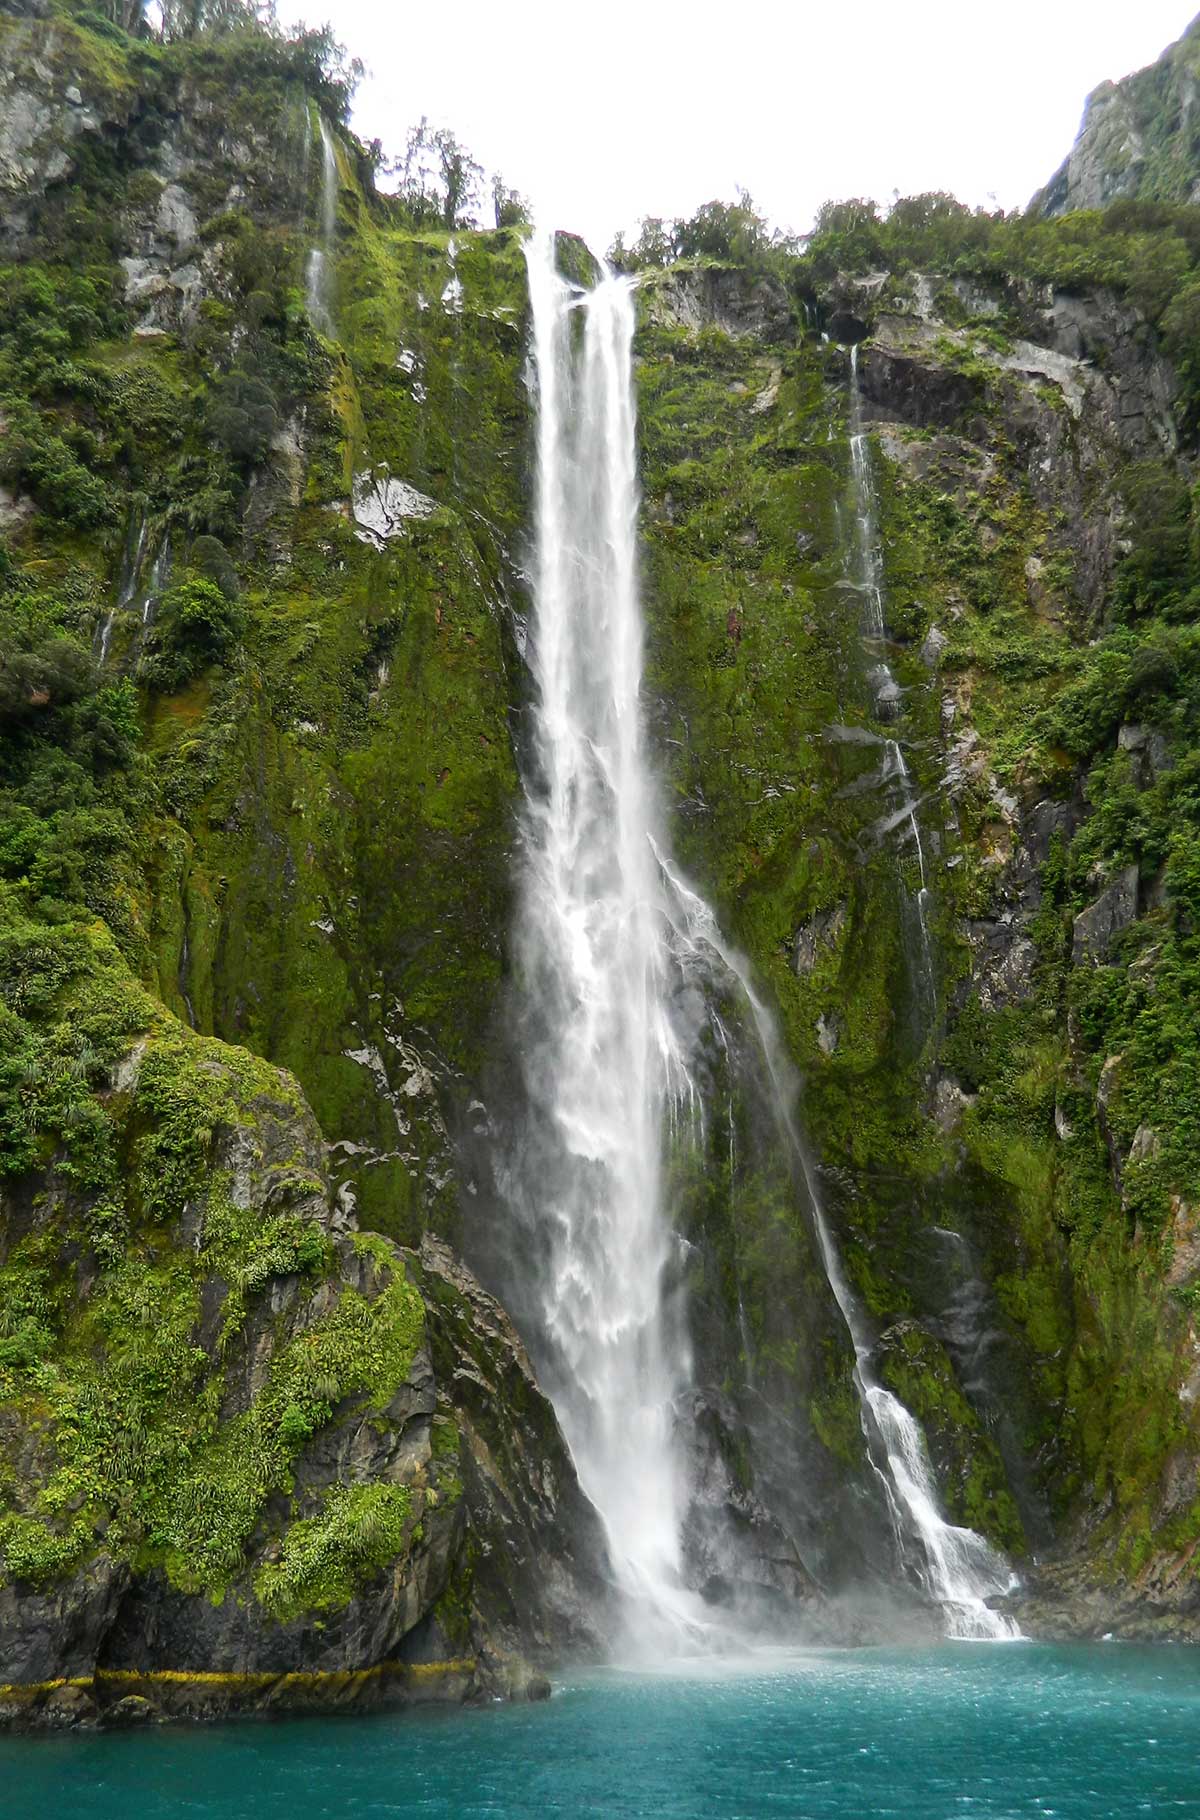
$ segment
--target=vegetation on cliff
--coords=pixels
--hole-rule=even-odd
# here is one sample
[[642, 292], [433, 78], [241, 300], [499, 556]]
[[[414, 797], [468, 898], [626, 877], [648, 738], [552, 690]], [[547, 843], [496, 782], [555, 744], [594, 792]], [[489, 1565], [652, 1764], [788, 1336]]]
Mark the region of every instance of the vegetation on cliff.
[[[381, 156], [344, 127], [353, 70], [325, 32], [293, 38], [170, 10], [162, 39], [131, 15], [50, 1], [0, 17], [0, 55], [34, 99], [0, 207], [0, 1159], [5, 1185], [0, 1331], [0, 1544], [8, 1583], [42, 1589], [99, 1555], [219, 1602], [232, 1585], [282, 1627], [346, 1608], [359, 1587], [421, 1542], [422, 1511], [456, 1505], [465, 1481], [448, 1409], [420, 1479], [313, 1485], [293, 1504], [297, 1464], [351, 1401], [369, 1425], [405, 1382], [421, 1343], [453, 1364], [397, 1250], [431, 1230], [477, 1242], [491, 1212], [485, 1158], [503, 997], [521, 702], [528, 412], [519, 198], [499, 186], [496, 232], [472, 231], [478, 169], [453, 136], [414, 131], [393, 198], [374, 193]], [[645, 231], [620, 257], [640, 274], [639, 378], [651, 715], [680, 860], [700, 880], [778, 1007], [849, 1272], [879, 1332], [885, 1378], [925, 1422], [951, 1513], [1013, 1549], [1081, 1536], [1093, 1562], [1126, 1575], [1185, 1557], [1197, 1531], [1192, 1371], [1200, 1188], [1200, 794], [1198, 778], [1200, 535], [1188, 462], [1200, 414], [1200, 213], [1171, 193], [1048, 220], [973, 214], [946, 197], [830, 205], [803, 248], [775, 241], [747, 198]], [[814, 1501], [859, 1459], [845, 1339], [826, 1320], [802, 1210], [744, 1085], [702, 1177], [679, 1182], [699, 1356], [749, 1428], [773, 1400], [808, 1450]], [[880, 753], [847, 558], [848, 366], [839, 338], [857, 341], [884, 537], [890, 655], [932, 872], [937, 1003], [916, 991], [904, 917], [917, 862], [880, 824]], [[321, 229], [322, 122], [335, 159], [329, 323], [315, 321], [304, 277]], [[304, 1331], [272, 1331], [267, 1376], [234, 1408], [230, 1365], [281, 1310], [310, 1309]], [[233, 1193], [238, 1146], [261, 1147], [264, 1120], [292, 1134], [249, 1195]], [[763, 1462], [736, 1436], [728, 1455], [747, 1494]], [[493, 1456], [508, 1443], [475, 1412]]]

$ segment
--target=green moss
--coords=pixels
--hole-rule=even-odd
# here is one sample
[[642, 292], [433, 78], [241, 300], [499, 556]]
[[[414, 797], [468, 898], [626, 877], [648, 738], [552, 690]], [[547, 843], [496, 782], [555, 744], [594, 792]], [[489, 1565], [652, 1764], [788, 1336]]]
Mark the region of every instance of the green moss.
[[413, 1495], [407, 1487], [388, 1484], [333, 1486], [325, 1496], [319, 1515], [294, 1522], [283, 1536], [280, 1559], [259, 1569], [254, 1578], [255, 1595], [271, 1616], [282, 1622], [301, 1614], [340, 1610], [387, 1567], [404, 1556], [412, 1540]]
[[1008, 1486], [999, 1450], [959, 1386], [946, 1350], [930, 1335], [908, 1322], [884, 1335], [882, 1380], [920, 1422], [937, 1471], [938, 1484], [951, 1520], [979, 1532], [1008, 1553], [1024, 1553], [1025, 1537], [1017, 1507]]

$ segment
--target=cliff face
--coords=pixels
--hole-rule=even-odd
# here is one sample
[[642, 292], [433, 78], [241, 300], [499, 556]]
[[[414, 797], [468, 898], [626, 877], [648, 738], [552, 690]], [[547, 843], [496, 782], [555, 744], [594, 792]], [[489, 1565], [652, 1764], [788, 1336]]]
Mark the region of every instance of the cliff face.
[[[512, 1324], [457, 1253], [522, 1317], [522, 1277], [495, 1184], [497, 1133], [517, 1116], [505, 977], [523, 668], [528, 442], [524, 270], [517, 235], [423, 230], [371, 189], [356, 146], [330, 119], [335, 209], [325, 238], [321, 118], [305, 68], [243, 39], [161, 48], [49, 3], [0, 16], [4, 82], [0, 336], [0, 715], [0, 1140], [0, 1615], [6, 1707], [64, 1717], [134, 1699], [174, 1711], [525, 1686], [512, 1661], [599, 1648], [606, 1623], [604, 1546]], [[1185, 340], [1190, 243], [1095, 237], [958, 249], [939, 261], [843, 243], [798, 262], [690, 263], [643, 274], [638, 352], [651, 725], [677, 852], [757, 971], [804, 1078], [802, 1113], [848, 1271], [879, 1335], [884, 1378], [924, 1422], [949, 1513], [1051, 1571], [1033, 1585], [1046, 1627], [1194, 1632], [1200, 1048], [1196, 1030], [1195, 561]], [[769, 1122], [760, 1062], [732, 1007], [710, 1085], [727, 1113], [703, 1170], [676, 1180], [698, 1380], [685, 1423], [698, 1491], [687, 1534], [694, 1579], [774, 1618], [871, 1578], [875, 1554], [847, 1345]], [[880, 719], [854, 578], [849, 354], [853, 341], [883, 549], [890, 701]], [[917, 851], [893, 814], [884, 735], [902, 752], [918, 807], [930, 954], [913, 949]]]
[[1117, 83], [1104, 82], [1088, 97], [1080, 130], [1072, 151], [1046, 187], [1034, 197], [1031, 207], [1050, 217], [1081, 209], [1101, 209], [1120, 197], [1186, 204], [1200, 200], [1200, 26], [1199, 19], [1154, 64]]
[[417, 1253], [357, 1227], [346, 1193], [333, 1189], [318, 1128], [292, 1077], [246, 1052], [188, 1032], [131, 983], [100, 929], [56, 1007], [67, 1042], [100, 1038], [70, 1103], [69, 1135], [12, 1182], [3, 1199], [3, 1417], [6, 1507], [0, 1526], [6, 1573], [0, 1601], [4, 1675], [0, 1714], [47, 1724], [101, 1715], [125, 1718], [519, 1692], [538, 1687], [518, 1651], [542, 1658], [596, 1646], [605, 1608], [604, 1548], [556, 1426], [509, 1321], [446, 1247], [426, 1237]]
[[[1187, 503], [1187, 467], [1178, 458], [1177, 381], [1142, 313], [1120, 294], [1019, 280], [953, 280], [913, 270], [811, 278], [806, 311], [856, 337], [863, 420], [876, 451], [890, 663], [900, 686], [880, 728], [848, 546], [846, 349], [760, 323], [733, 338], [698, 326], [687, 276], [650, 279], [642, 372], [648, 555], [663, 753], [675, 784], [680, 848], [772, 990], [805, 1077], [804, 1108], [853, 1279], [879, 1327], [888, 1380], [925, 1424], [950, 1512], [1014, 1551], [1050, 1557], [1041, 1622], [1153, 1633], [1193, 1626], [1196, 1457], [1191, 1211], [1198, 1162], [1189, 1129], [1165, 1136], [1195, 1066], [1192, 1035], [1166, 1059], [1167, 1030], [1195, 1029], [1179, 993], [1190, 972], [1190, 912], [1159, 869], [1156, 801], [1180, 803], [1189, 716], [1131, 679], [1174, 635], [1116, 604], [1148, 557], [1131, 477]], [[787, 1353], [784, 1334], [813, 1327], [788, 1293], [777, 1205], [745, 1183], [727, 1225], [698, 1210], [712, 1295], [732, 1270], [750, 1313], [764, 1403], [792, 1409], [800, 1385], [821, 1439], [837, 1447], [810, 1360]], [[903, 910], [919, 879], [909, 827], [895, 811], [880, 743], [889, 731], [900, 739], [918, 803], [937, 957], [936, 1008], [917, 1003], [917, 966]], [[1076, 1606], [1060, 1588], [1076, 1576], [1106, 1587], [1091, 1606]]]
[[520, 1660], [595, 1648], [604, 1623], [606, 1552], [553, 1418], [507, 1318], [427, 1228], [453, 1233], [459, 1189], [451, 1130], [464, 1119], [504, 937], [512, 762], [503, 597], [521, 505], [520, 251], [504, 237], [462, 248], [470, 306], [442, 307], [454, 270], [446, 238], [395, 234], [372, 212], [345, 144], [335, 154], [342, 236], [335, 303], [356, 358], [314, 336], [298, 286], [320, 214], [317, 116], [292, 71], [242, 45], [161, 50], [49, 7], [0, 20], [5, 75], [3, 515], [5, 860], [2, 1295], [4, 1708], [53, 1720], [135, 1697], [183, 1711], [518, 1690], [530, 1679]]

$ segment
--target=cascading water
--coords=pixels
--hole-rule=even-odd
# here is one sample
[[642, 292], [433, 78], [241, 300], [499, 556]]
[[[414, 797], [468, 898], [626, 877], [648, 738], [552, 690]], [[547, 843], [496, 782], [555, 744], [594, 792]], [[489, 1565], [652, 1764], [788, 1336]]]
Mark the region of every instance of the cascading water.
[[[850, 414], [849, 431], [854, 518], [854, 586], [863, 601], [864, 640], [871, 665], [869, 676], [875, 710], [880, 721], [892, 722], [902, 711], [903, 694], [887, 662], [882, 553], [877, 526], [878, 513], [868, 439], [863, 420], [858, 371], [858, 345], [850, 347]], [[909, 895], [916, 926], [916, 964], [918, 997], [927, 1012], [932, 1010], [936, 994], [929, 925], [930, 896], [919, 817], [919, 806], [900, 741], [886, 736], [878, 782], [894, 806], [879, 822], [876, 832], [880, 838], [899, 830], [912, 844], [918, 887]]]
[[1002, 1556], [976, 1532], [948, 1524], [941, 1515], [930, 1461], [920, 1426], [904, 1405], [879, 1382], [873, 1363], [873, 1341], [864, 1313], [846, 1277], [795, 1111], [798, 1084], [768, 1008], [758, 996], [746, 960], [726, 944], [711, 910], [659, 853], [678, 952], [702, 967], [706, 950], [734, 978], [749, 1009], [774, 1096], [779, 1125], [810, 1208], [821, 1262], [854, 1349], [854, 1378], [867, 1452], [886, 1500], [889, 1517], [901, 1559], [942, 1613], [949, 1637], [977, 1640], [1008, 1640], [1021, 1636], [1015, 1622], [991, 1610], [985, 1600], [1011, 1590], [1014, 1578]]
[[681, 1537], [685, 1495], [674, 1436], [674, 1402], [691, 1375], [683, 1329], [670, 1315], [665, 1284], [675, 1243], [663, 1205], [663, 1144], [673, 1110], [695, 1102], [685, 1052], [670, 1017], [664, 890], [652, 845], [655, 806], [644, 752], [640, 705], [642, 630], [636, 559], [637, 498], [631, 356], [634, 312], [630, 281], [606, 272], [590, 293], [565, 283], [555, 268], [553, 238], [540, 236], [527, 244], [538, 402], [537, 546], [530, 656], [536, 691], [531, 780], [523, 818], [524, 880], [518, 946], [530, 1027], [522, 1051], [532, 1119], [543, 1137], [527, 1158], [518, 1194], [531, 1207], [544, 1250], [540, 1320], [547, 1355], [544, 1370], [584, 1487], [605, 1522], [621, 1587], [641, 1634], [681, 1635], [699, 1623], [699, 1605], [682, 1588]]
[[744, 961], [724, 942], [712, 911], [677, 873], [658, 825], [641, 719], [642, 623], [636, 560], [637, 496], [631, 351], [635, 314], [630, 282], [606, 272], [589, 293], [559, 277], [551, 236], [526, 243], [538, 395], [537, 538], [529, 653], [536, 691], [523, 826], [523, 875], [517, 947], [524, 1002], [522, 1060], [529, 1113], [525, 1155], [515, 1163], [508, 1189], [537, 1243], [542, 1373], [572, 1449], [582, 1486], [603, 1517], [633, 1627], [651, 1647], [678, 1645], [714, 1628], [684, 1583], [682, 1530], [689, 1500], [675, 1435], [675, 1406], [691, 1378], [690, 1350], [668, 1286], [675, 1247], [664, 1191], [664, 1145], [704, 1118], [690, 1062], [693, 1035], [678, 1011], [680, 985], [733, 980], [749, 1010], [774, 1091], [780, 1132], [810, 1206], [821, 1262], [852, 1343], [863, 1434], [902, 1558], [955, 1636], [1002, 1638], [1018, 1633], [984, 1601], [1012, 1584], [1006, 1564], [982, 1538], [941, 1518], [921, 1428], [874, 1374], [872, 1337], [840, 1261], [794, 1112], [795, 1080]]
[[306, 269], [306, 302], [310, 318], [326, 335], [334, 333], [332, 311], [332, 250], [336, 226], [337, 176], [336, 154], [331, 133], [323, 116], [318, 116], [322, 155], [319, 239], [309, 251]]
[[169, 538], [162, 539], [147, 571], [146, 558], [151, 547], [149, 523], [144, 508], [130, 522], [115, 601], [96, 630], [93, 641], [93, 652], [100, 667], [108, 663], [111, 652], [113, 634], [120, 616], [138, 614], [138, 624], [126, 656], [129, 663], [134, 663], [142, 650], [153, 622], [158, 603], [170, 575], [171, 551]]
[[130, 607], [136, 596], [146, 550], [148, 523], [144, 509], [135, 520], [131, 519], [115, 600], [102, 622], [98, 623], [93, 645], [94, 654], [100, 667], [107, 662], [111, 646], [112, 635], [117, 615]]

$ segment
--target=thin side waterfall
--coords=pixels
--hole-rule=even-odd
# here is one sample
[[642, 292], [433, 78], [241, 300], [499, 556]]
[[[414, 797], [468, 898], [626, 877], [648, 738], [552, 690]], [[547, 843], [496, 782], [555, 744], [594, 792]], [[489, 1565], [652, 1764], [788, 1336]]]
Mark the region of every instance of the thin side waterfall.
[[707, 952], [735, 979], [749, 1008], [772, 1089], [778, 1122], [810, 1208], [823, 1268], [851, 1341], [855, 1358], [854, 1375], [862, 1430], [871, 1463], [883, 1493], [900, 1559], [942, 1613], [948, 1637], [967, 1640], [1014, 1640], [1022, 1635], [1014, 1621], [991, 1610], [985, 1601], [1012, 1589], [1015, 1580], [1002, 1555], [974, 1531], [949, 1524], [941, 1514], [931, 1463], [920, 1425], [896, 1396], [880, 1383], [874, 1367], [874, 1343], [865, 1315], [845, 1272], [820, 1194], [817, 1176], [797, 1119], [798, 1079], [783, 1049], [771, 1012], [757, 994], [747, 961], [726, 943], [711, 910], [660, 852], [658, 859], [668, 891], [677, 948], [701, 965]]
[[135, 663], [143, 648], [171, 570], [171, 551], [169, 538], [163, 538], [147, 568], [147, 557], [152, 546], [148, 519], [143, 507], [130, 521], [114, 602], [97, 628], [93, 640], [93, 653], [99, 666], [104, 667], [110, 659], [113, 634], [120, 616], [137, 614], [137, 624], [125, 654], [127, 666]]
[[336, 227], [337, 177], [336, 155], [332, 137], [323, 115], [318, 115], [322, 157], [319, 239], [310, 250], [306, 267], [306, 301], [310, 319], [328, 336], [334, 333], [332, 310], [332, 251]]
[[[850, 424], [851, 479], [854, 517], [853, 584], [863, 603], [863, 637], [870, 665], [868, 676], [876, 715], [884, 723], [895, 721], [903, 710], [903, 693], [887, 663], [882, 552], [877, 526], [878, 510], [868, 437], [864, 426], [858, 372], [858, 346], [850, 347]], [[936, 993], [929, 923], [930, 895], [919, 817], [920, 806], [899, 740], [888, 736], [884, 741], [879, 783], [894, 806], [878, 823], [875, 832], [879, 839], [899, 829], [912, 846], [917, 876], [917, 891], [908, 894], [916, 920], [918, 992], [928, 1011], [932, 1011]]]
[[131, 518], [114, 602], [102, 621], [98, 623], [93, 643], [93, 652], [99, 665], [104, 667], [109, 656], [113, 631], [117, 615], [130, 607], [136, 596], [147, 545], [148, 523], [144, 508], [135, 520]]
[[665, 890], [651, 841], [657, 816], [645, 754], [641, 712], [642, 624], [636, 557], [637, 508], [631, 351], [635, 312], [630, 281], [605, 271], [590, 293], [568, 284], [556, 272], [552, 236], [526, 243], [538, 402], [536, 543], [530, 659], [536, 687], [533, 747], [523, 821], [523, 882], [517, 948], [528, 1022], [522, 1060], [533, 1125], [542, 1135], [516, 1186], [541, 1248], [543, 1369], [586, 1492], [602, 1516], [636, 1640], [669, 1647], [708, 1625], [700, 1603], [683, 1585], [680, 1533], [687, 1499], [674, 1431], [675, 1400], [690, 1381], [691, 1363], [682, 1324], [672, 1318], [666, 1284], [676, 1245], [664, 1205], [664, 1143], [671, 1126], [689, 1118], [696, 1099], [684, 1045], [671, 1024]]

